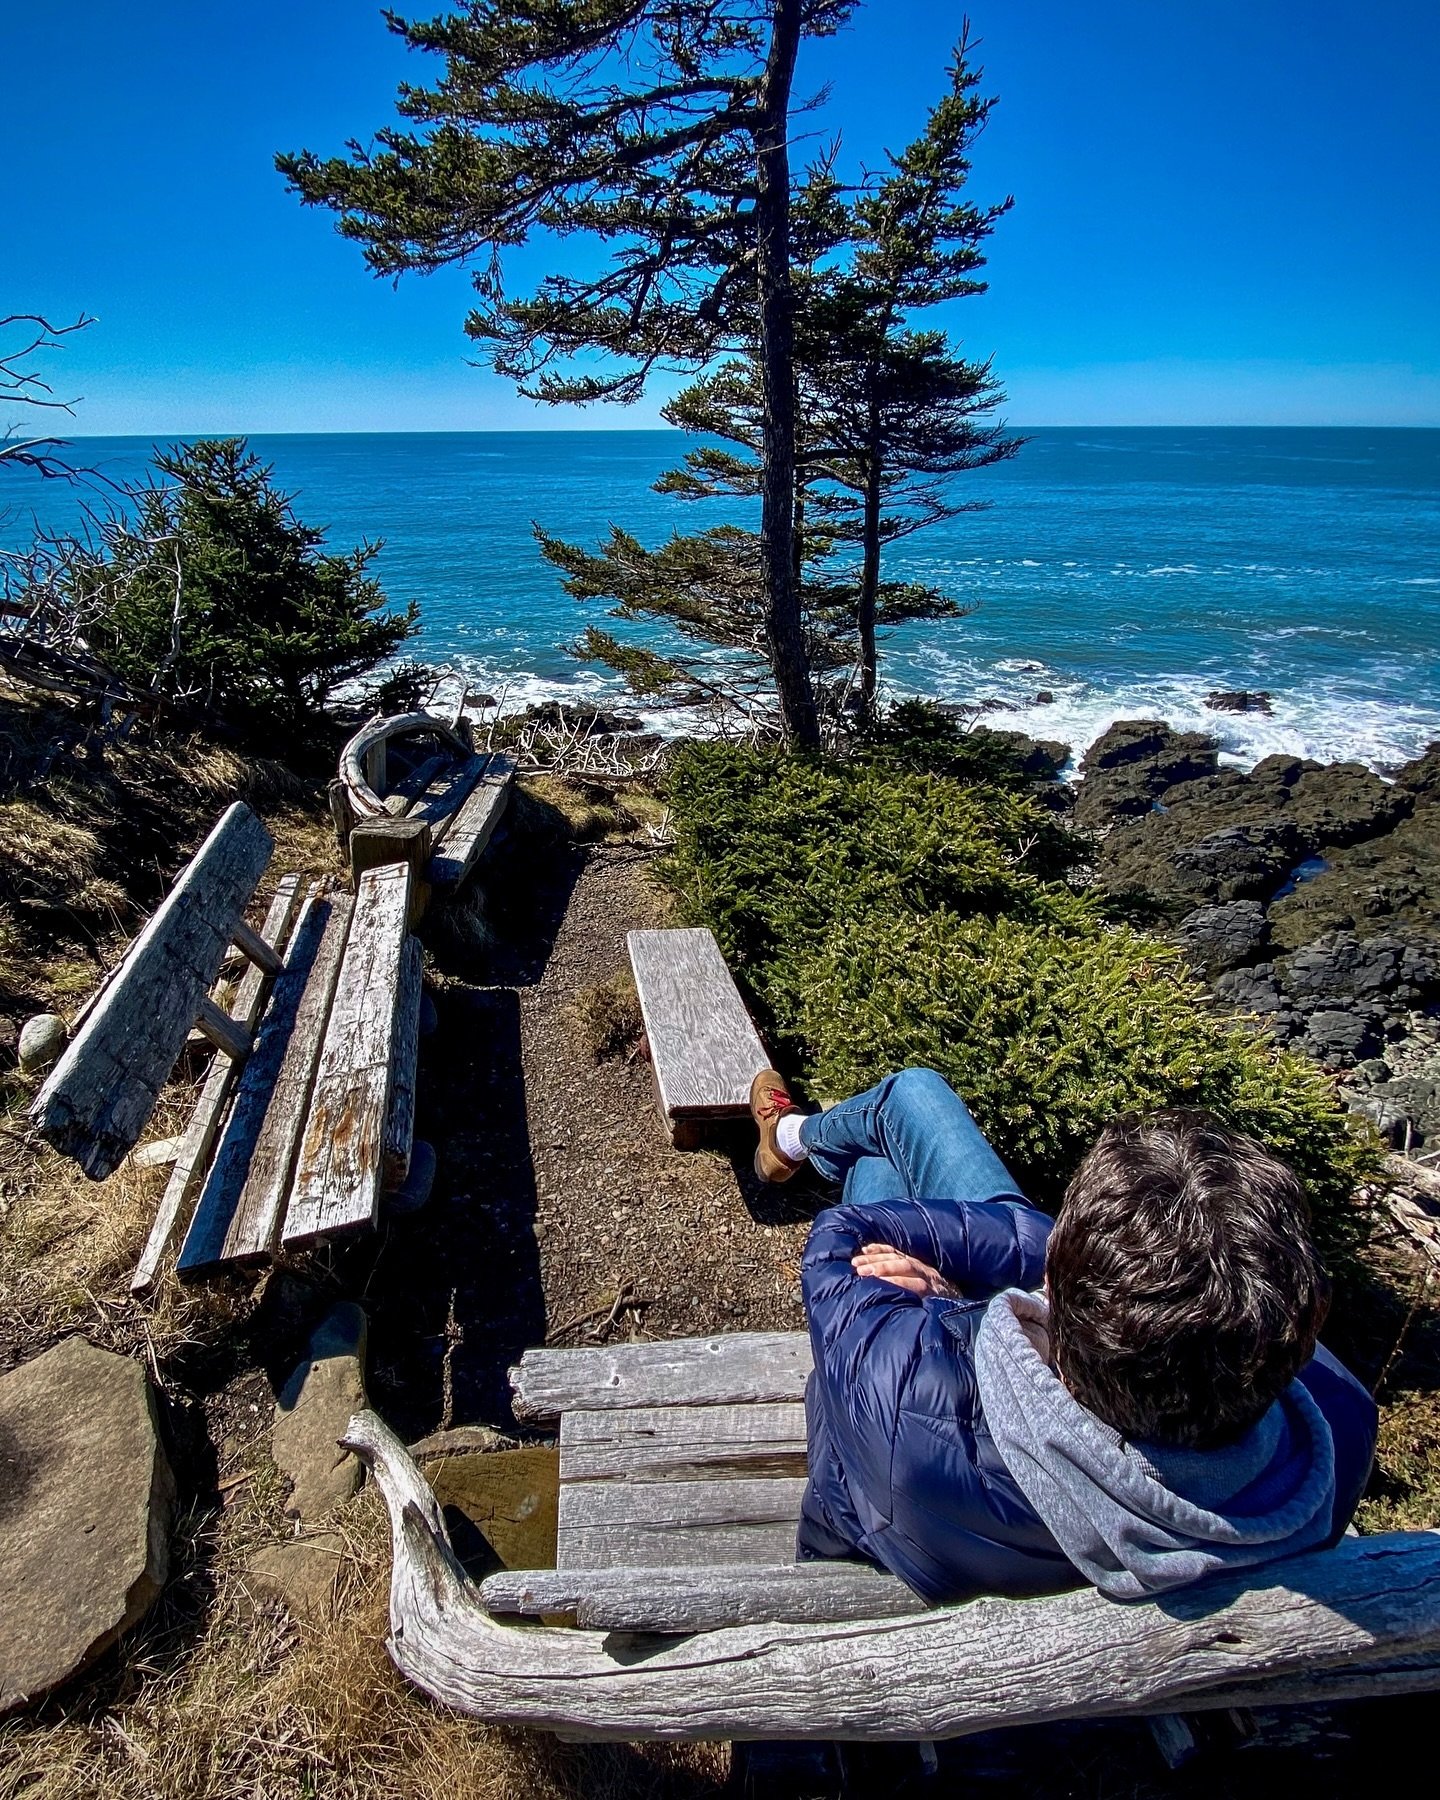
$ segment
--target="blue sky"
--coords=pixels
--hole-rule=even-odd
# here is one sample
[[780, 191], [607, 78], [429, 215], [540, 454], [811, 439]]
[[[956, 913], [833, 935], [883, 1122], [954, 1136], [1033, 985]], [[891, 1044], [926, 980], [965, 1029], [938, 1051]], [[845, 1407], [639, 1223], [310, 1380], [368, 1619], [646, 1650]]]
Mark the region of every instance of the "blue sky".
[[[976, 162], [975, 196], [1017, 196], [993, 244], [990, 294], [957, 307], [951, 322], [973, 354], [994, 354], [1015, 423], [1440, 424], [1440, 7], [1417, 0], [1378, 0], [1364, 9], [1311, 0], [971, 0], [989, 88], [1002, 99]], [[7, 173], [0, 208], [0, 309], [98, 316], [51, 366], [58, 387], [83, 398], [77, 433], [444, 429], [655, 423], [653, 404], [608, 415], [532, 408], [465, 358], [466, 278], [450, 273], [393, 287], [374, 281], [321, 213], [302, 211], [271, 168], [277, 148], [331, 150], [387, 120], [396, 80], [425, 78], [365, 0], [250, 0], [242, 7], [167, 0], [126, 8], [107, 0], [0, 2], [0, 68], [7, 70]], [[852, 166], [913, 135], [936, 91], [963, 9], [933, 0], [870, 0], [845, 35], [806, 51], [800, 85], [833, 84], [826, 125], [840, 128]]]

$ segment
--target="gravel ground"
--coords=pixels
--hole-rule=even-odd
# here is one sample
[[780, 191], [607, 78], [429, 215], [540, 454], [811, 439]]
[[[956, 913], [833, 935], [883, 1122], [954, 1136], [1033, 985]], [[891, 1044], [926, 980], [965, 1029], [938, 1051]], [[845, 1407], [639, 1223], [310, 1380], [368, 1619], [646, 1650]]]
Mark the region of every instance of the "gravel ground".
[[636, 1048], [597, 1062], [576, 1003], [584, 991], [626, 969], [625, 933], [664, 921], [666, 901], [651, 872], [654, 851], [632, 842], [581, 845], [547, 840], [532, 828], [514, 830], [490, 857], [477, 915], [438, 921], [427, 945], [440, 1025], [422, 1049], [418, 1132], [436, 1144], [439, 1166], [435, 1195], [423, 1214], [390, 1225], [363, 1296], [372, 1316], [371, 1380], [380, 1409], [411, 1437], [447, 1423], [511, 1424], [505, 1370], [527, 1346], [593, 1344], [737, 1330], [800, 1329], [798, 1263], [810, 1217], [827, 1196], [818, 1185], [799, 1181], [783, 1191], [760, 1188], [748, 1167], [754, 1139], [741, 1128], [696, 1153], [670, 1149], [657, 1117], [648, 1066]]

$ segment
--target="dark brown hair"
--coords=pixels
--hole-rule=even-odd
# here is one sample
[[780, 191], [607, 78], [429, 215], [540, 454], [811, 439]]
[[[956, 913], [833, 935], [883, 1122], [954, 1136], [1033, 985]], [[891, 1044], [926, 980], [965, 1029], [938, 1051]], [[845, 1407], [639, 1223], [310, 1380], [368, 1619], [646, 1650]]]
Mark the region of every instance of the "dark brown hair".
[[1236, 1440], [1266, 1411], [1310, 1357], [1328, 1305], [1328, 1285], [1311, 1241], [1307, 1203], [1295, 1173], [1253, 1140], [1226, 1130], [1211, 1114], [1191, 1109], [1113, 1121], [1086, 1157], [1069, 1187], [1048, 1247], [1046, 1268], [1057, 1371], [1073, 1396], [1122, 1435], [1172, 1445], [1212, 1447]]

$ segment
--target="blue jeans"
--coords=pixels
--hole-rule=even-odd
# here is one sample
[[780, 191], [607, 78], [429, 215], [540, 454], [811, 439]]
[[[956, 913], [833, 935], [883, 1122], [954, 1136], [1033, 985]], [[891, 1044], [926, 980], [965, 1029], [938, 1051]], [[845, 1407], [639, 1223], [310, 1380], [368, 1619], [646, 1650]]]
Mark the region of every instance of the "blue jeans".
[[802, 1121], [800, 1136], [818, 1173], [842, 1185], [846, 1203], [869, 1204], [900, 1198], [967, 1201], [1024, 1197], [1006, 1167], [982, 1134], [963, 1101], [937, 1072], [915, 1067], [887, 1077], [870, 1090]]

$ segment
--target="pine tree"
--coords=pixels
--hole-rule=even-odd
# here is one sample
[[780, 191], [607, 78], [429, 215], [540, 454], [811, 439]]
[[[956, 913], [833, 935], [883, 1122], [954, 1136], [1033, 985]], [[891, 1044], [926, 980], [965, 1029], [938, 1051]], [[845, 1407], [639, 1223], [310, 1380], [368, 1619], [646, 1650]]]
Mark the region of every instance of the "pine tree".
[[[803, 40], [833, 34], [856, 0], [467, 0], [461, 10], [429, 22], [390, 21], [411, 47], [445, 57], [445, 75], [434, 88], [402, 88], [399, 111], [415, 128], [382, 130], [373, 149], [351, 143], [347, 157], [280, 156], [277, 163], [303, 201], [336, 210], [341, 233], [362, 243], [371, 268], [382, 277], [461, 264], [473, 268], [477, 303], [466, 329], [523, 392], [550, 402], [633, 401], [657, 367], [697, 372], [728, 351], [754, 346], [761, 377], [760, 625], [788, 736], [813, 744], [819, 733], [797, 592], [793, 521], [796, 434], [789, 143], [797, 53]], [[541, 232], [563, 238], [590, 237], [609, 254], [596, 273], [548, 275], [527, 298], [511, 298], [504, 284], [505, 253]]]
[[[957, 497], [953, 475], [1007, 458], [1021, 445], [989, 416], [1004, 397], [989, 365], [959, 357], [942, 331], [911, 329], [912, 314], [983, 291], [981, 245], [1012, 202], [979, 209], [963, 201], [971, 146], [994, 102], [975, 96], [982, 75], [970, 66], [968, 38], [961, 36], [947, 90], [919, 138], [891, 162], [889, 175], [847, 196], [828, 156], [809, 172], [795, 195], [795, 367], [798, 398], [794, 498], [794, 568], [815, 668], [856, 667], [862, 712], [873, 714], [877, 682], [877, 626], [955, 616], [963, 609], [933, 585], [883, 579], [882, 549], [916, 531], [984, 503]], [[723, 680], [695, 657], [649, 654], [593, 628], [581, 639], [580, 654], [607, 664], [646, 691], [674, 698], [730, 697], [748, 707], [754, 688], [753, 584], [745, 585], [747, 534], [725, 526], [650, 551], [619, 531], [595, 555], [542, 534], [542, 548], [579, 599], [612, 598], [620, 618], [661, 617], [690, 638], [753, 655], [722, 664]], [[764, 388], [759, 356], [751, 352], [701, 376], [663, 410], [668, 422], [708, 440], [656, 484], [658, 491], [694, 499], [752, 500], [764, 491]], [[836, 552], [857, 545], [860, 565], [848, 574], [836, 566]]]

